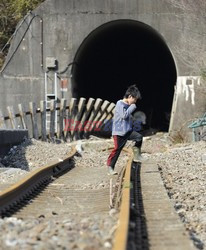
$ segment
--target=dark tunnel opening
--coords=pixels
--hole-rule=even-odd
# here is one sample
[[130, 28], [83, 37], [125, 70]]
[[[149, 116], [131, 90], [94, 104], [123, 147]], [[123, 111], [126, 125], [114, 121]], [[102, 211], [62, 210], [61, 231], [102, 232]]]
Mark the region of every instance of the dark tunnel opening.
[[167, 131], [169, 126], [169, 122], [168, 118], [171, 111], [175, 84], [177, 75], [175, 63], [172, 55], [167, 45], [161, 35], [148, 25], [137, 21], [129, 20], [117, 20], [105, 24], [99, 27], [89, 34], [87, 38], [82, 43], [76, 54], [74, 61], [75, 63], [72, 69], [72, 91], [74, 97], [92, 97], [115, 102], [123, 97], [125, 91], [129, 85], [136, 84], [140, 90], [143, 99], [137, 103], [137, 109], [146, 113], [147, 117], [147, 128], [153, 128], [159, 131]]

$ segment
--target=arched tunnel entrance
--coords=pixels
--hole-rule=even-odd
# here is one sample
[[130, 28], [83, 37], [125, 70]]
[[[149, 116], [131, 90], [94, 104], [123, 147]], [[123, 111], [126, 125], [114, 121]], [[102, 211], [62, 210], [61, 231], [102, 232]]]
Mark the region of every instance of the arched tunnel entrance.
[[161, 35], [148, 25], [137, 21], [129, 20], [116, 20], [102, 25], [89, 34], [87, 38], [82, 43], [76, 54], [72, 70], [72, 91], [74, 97], [92, 97], [115, 102], [123, 97], [125, 91], [129, 85], [136, 84], [140, 90], [142, 95], [142, 100], [137, 103], [138, 109], [146, 113], [147, 117], [147, 124], [148, 128], [154, 128], [158, 130], [167, 131], [169, 126], [168, 115], [171, 110], [173, 98], [174, 88], [177, 76], [175, 63], [172, 55], [167, 45]]

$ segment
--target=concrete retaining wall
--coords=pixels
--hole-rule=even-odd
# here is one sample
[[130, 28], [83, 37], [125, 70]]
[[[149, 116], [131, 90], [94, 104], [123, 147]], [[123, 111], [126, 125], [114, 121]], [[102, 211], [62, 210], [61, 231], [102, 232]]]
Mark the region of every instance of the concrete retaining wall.
[[193, 137], [192, 136], [192, 129], [188, 128], [191, 123], [197, 119], [203, 116], [206, 111], [206, 82], [202, 81], [200, 77], [194, 76], [189, 77], [178, 77], [174, 96], [173, 107], [171, 115], [171, 119], [169, 132], [172, 137], [177, 141], [181, 142], [182, 140], [187, 141], [192, 141]]

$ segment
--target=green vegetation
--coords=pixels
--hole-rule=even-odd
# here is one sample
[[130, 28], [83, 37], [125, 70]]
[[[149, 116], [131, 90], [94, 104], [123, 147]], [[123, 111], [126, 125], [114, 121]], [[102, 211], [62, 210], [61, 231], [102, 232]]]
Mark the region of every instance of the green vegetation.
[[3, 64], [6, 55], [8, 51], [9, 45], [2, 51], [2, 49], [5, 45], [14, 32], [17, 24], [21, 19], [21, 18], [25, 16], [29, 10], [33, 10], [38, 5], [45, 0], [0, 0], [0, 69]]

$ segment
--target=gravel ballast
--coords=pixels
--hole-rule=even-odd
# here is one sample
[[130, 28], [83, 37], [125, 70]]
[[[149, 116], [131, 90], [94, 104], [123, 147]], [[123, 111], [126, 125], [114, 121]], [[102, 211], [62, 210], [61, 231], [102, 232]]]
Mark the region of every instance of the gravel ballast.
[[[184, 144], [172, 144], [167, 134], [159, 133], [153, 136], [145, 138], [143, 145], [143, 154], [146, 158], [154, 160], [158, 165], [166, 189], [170, 198], [174, 205], [174, 208], [190, 234], [191, 238], [198, 249], [206, 249], [206, 172], [206, 144], [204, 141]], [[111, 220], [107, 221], [107, 216], [98, 218], [90, 216], [88, 220], [84, 217], [70, 218], [66, 221], [62, 222], [54, 220], [45, 223], [44, 218], [36, 218], [33, 220], [28, 220], [24, 221], [11, 218], [0, 220], [0, 245], [5, 244], [5, 246], [16, 246], [21, 243], [21, 234], [23, 240], [29, 244], [25, 243], [27, 247], [31, 245], [31, 249], [42, 245], [44, 240], [48, 239], [48, 249], [53, 249], [51, 245], [55, 243], [56, 249], [67, 249], [62, 246], [58, 246], [60, 241], [65, 242], [68, 240], [68, 235], [71, 235], [71, 249], [75, 249], [76, 237], [81, 238], [81, 235], [99, 235], [94, 237], [97, 242], [100, 240], [100, 244], [103, 249], [111, 248], [111, 239], [108, 232], [102, 236], [97, 228], [106, 223], [111, 230], [115, 230], [115, 215], [111, 216]], [[13, 148], [7, 157], [1, 160], [0, 176], [3, 183], [11, 183], [36, 167], [41, 167], [42, 162], [46, 164], [46, 159], [53, 160], [66, 156], [71, 149], [71, 144], [59, 144], [43, 143], [32, 139], [24, 145]], [[92, 157], [98, 157], [99, 165], [106, 165], [106, 159], [108, 155], [103, 153], [97, 156], [94, 150], [92, 151], [84, 151], [85, 161], [80, 158], [76, 158], [76, 164], [85, 168], [89, 165], [92, 169], [96, 167]], [[75, 182], [72, 184], [74, 188], [85, 189], [85, 188], [100, 189], [109, 185], [107, 181], [102, 179], [97, 179], [94, 184], [86, 183], [82, 186]], [[82, 249], [87, 249], [85, 243], [90, 236], [82, 243]], [[46, 145], [46, 152], [41, 148], [41, 144]], [[52, 225], [55, 225], [57, 232], [53, 232]], [[93, 224], [93, 218], [99, 223]], [[58, 239], [60, 232], [63, 238]], [[125, 159], [123, 159], [121, 164], [125, 164]], [[92, 233], [90, 234], [91, 227], [93, 227]], [[72, 244], [72, 238], [74, 238], [74, 242]], [[90, 245], [90, 249], [95, 249]], [[39, 241], [38, 246], [36, 242]]]
[[0, 179], [1, 177], [0, 191], [4, 190], [5, 184], [12, 184], [22, 179], [26, 175], [30, 172], [36, 169], [40, 168], [53, 161], [57, 161], [67, 156], [71, 150], [71, 144], [67, 143], [63, 143], [59, 144], [39, 141], [34, 139], [27, 139], [21, 144], [17, 146], [12, 147], [8, 154], [2, 159], [0, 159]]
[[164, 184], [177, 212], [189, 233], [195, 245], [199, 249], [206, 249], [206, 172], [206, 142], [202, 141], [198, 142], [172, 145], [168, 139], [167, 134], [160, 134], [145, 142], [144, 147], [145, 156], [157, 162]]
[[[45, 214], [43, 209], [33, 218], [27, 218], [19, 219], [18, 214], [8, 218], [0, 219], [0, 241], [1, 249], [80, 249], [84, 250], [107, 249], [112, 249], [114, 234], [117, 227], [118, 214], [115, 210], [110, 208], [109, 203], [109, 199], [110, 179], [113, 178], [113, 191], [116, 187], [115, 181], [116, 177], [112, 177], [107, 175], [106, 161], [109, 154], [108, 150], [104, 151], [101, 150], [111, 146], [111, 140], [109, 143], [97, 144], [95, 142], [91, 145], [85, 144], [84, 149], [81, 153], [83, 157], [75, 156], [75, 166], [69, 173], [73, 176], [67, 181], [67, 186], [75, 195], [75, 189], [79, 192], [88, 191], [95, 194], [95, 190], [105, 193], [107, 189], [108, 197], [104, 206], [104, 210], [98, 210], [95, 213], [91, 205], [85, 203], [85, 209], [83, 213], [78, 211], [78, 206], [82, 209], [82, 204], [75, 200], [74, 205], [77, 206], [75, 211], [72, 204], [67, 208], [68, 212], [68, 217], [62, 216], [58, 210], [48, 216]], [[45, 144], [41, 142], [37, 142], [32, 139], [33, 147], [35, 143], [34, 151], [30, 150], [28, 155], [38, 154], [37, 160], [30, 158], [36, 168], [40, 167], [39, 161], [44, 159], [46, 152], [42, 149], [40, 144]], [[68, 153], [68, 149], [72, 146], [64, 144], [53, 145], [49, 144], [47, 150], [53, 147], [55, 152], [56, 146], [58, 146], [58, 153], [54, 157], [61, 157]], [[15, 157], [21, 162], [20, 152], [25, 152], [23, 145], [9, 158], [10, 154], [6, 159], [9, 167], [9, 160], [7, 159], [13, 159], [12, 164], [12, 169], [15, 169]], [[117, 163], [116, 168], [118, 172], [127, 162], [128, 156], [123, 152]], [[54, 188], [59, 186], [58, 181], [61, 177], [50, 184]], [[64, 198], [58, 201], [60, 207], [64, 204]], [[16, 168], [21, 171], [27, 171]], [[91, 208], [93, 212], [90, 212], [90, 206]], [[69, 195], [65, 199], [69, 199]], [[32, 170], [36, 169], [33, 166]], [[25, 158], [21, 161], [24, 162]]]

